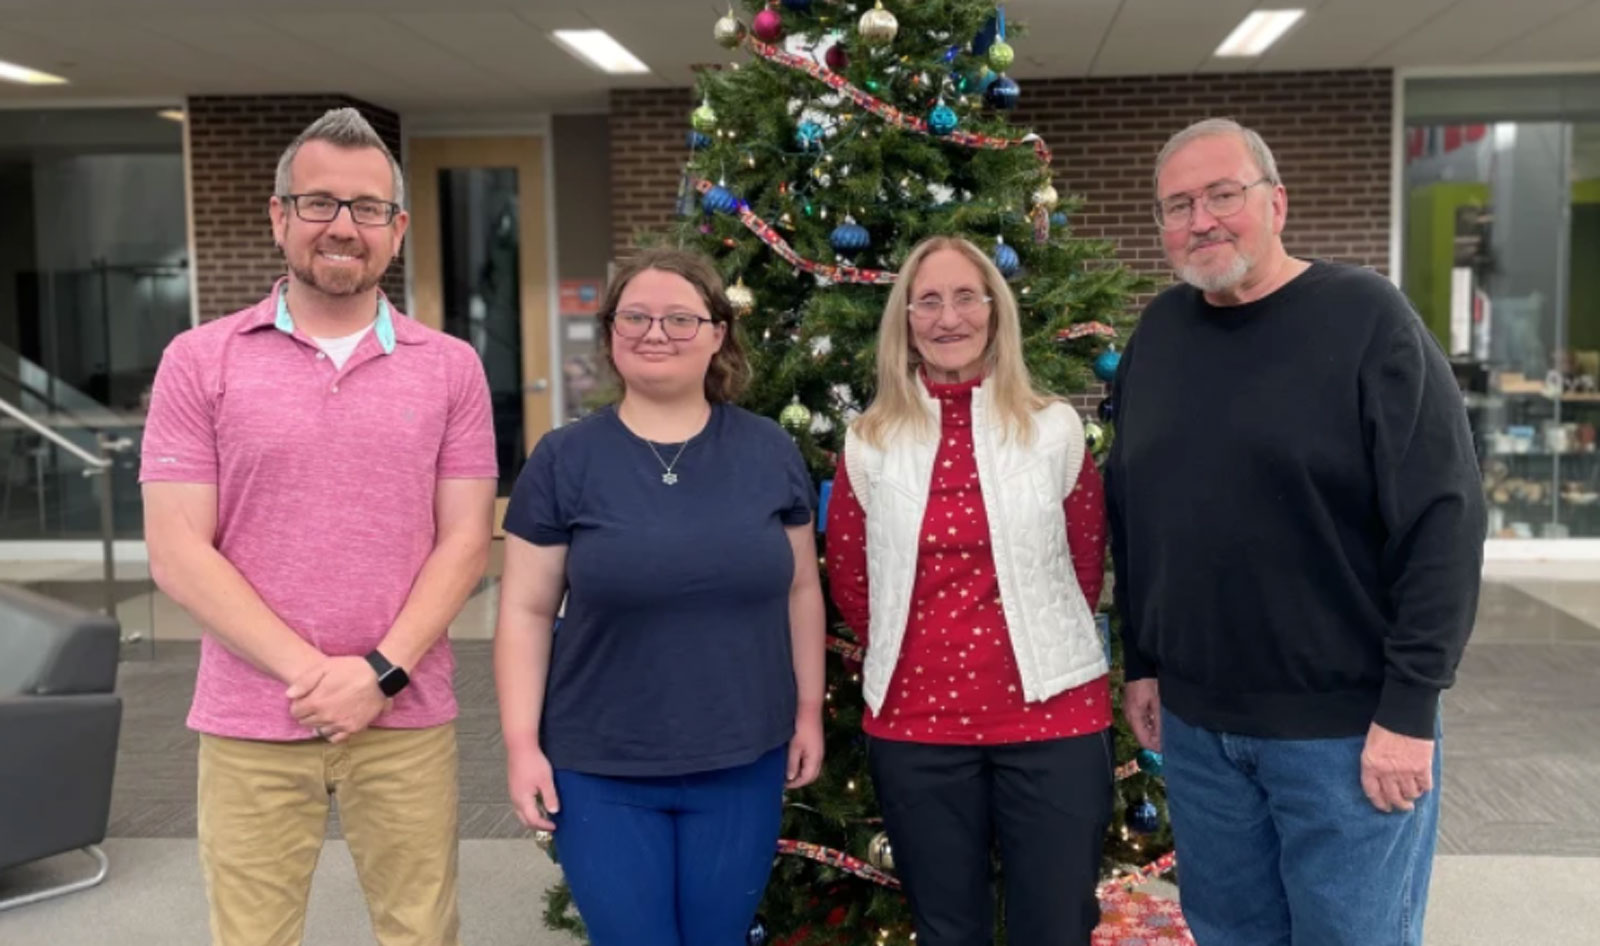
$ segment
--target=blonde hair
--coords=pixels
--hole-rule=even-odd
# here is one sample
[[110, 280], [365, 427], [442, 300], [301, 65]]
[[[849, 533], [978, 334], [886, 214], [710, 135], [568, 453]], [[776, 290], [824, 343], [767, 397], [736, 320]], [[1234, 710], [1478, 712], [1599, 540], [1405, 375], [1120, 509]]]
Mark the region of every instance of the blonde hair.
[[1019, 310], [1006, 282], [994, 264], [976, 245], [959, 237], [935, 236], [916, 244], [903, 264], [885, 307], [878, 334], [875, 400], [852, 425], [853, 433], [881, 450], [893, 436], [906, 432], [926, 436], [936, 432], [934, 417], [918, 392], [920, 359], [909, 330], [909, 308], [916, 274], [927, 257], [942, 250], [956, 251], [973, 263], [983, 276], [985, 294], [992, 297], [988, 338], [984, 354], [985, 372], [1005, 437], [1026, 443], [1035, 435], [1032, 414], [1056, 399], [1035, 389], [1024, 360]]

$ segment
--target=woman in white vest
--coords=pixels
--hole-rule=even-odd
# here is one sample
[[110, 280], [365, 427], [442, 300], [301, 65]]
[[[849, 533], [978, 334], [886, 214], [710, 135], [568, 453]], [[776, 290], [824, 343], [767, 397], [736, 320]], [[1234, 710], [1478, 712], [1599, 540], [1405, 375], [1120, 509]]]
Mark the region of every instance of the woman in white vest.
[[1010, 946], [1087, 946], [1100, 915], [1095, 895], [1104, 833], [1112, 812], [1111, 711], [1105, 652], [1091, 612], [1101, 590], [1106, 533], [1098, 472], [1086, 453], [1081, 422], [1070, 405], [1034, 390], [1024, 363], [1017, 306], [1001, 274], [978, 247], [957, 237], [934, 237], [914, 248], [901, 270], [879, 328], [876, 400], [849, 429], [826, 527], [833, 599], [866, 648], [863, 678], [871, 771], [895, 862], [914, 914], [919, 946], [979, 946], [993, 941], [993, 850], [998, 843], [1003, 869], [1007, 935]]

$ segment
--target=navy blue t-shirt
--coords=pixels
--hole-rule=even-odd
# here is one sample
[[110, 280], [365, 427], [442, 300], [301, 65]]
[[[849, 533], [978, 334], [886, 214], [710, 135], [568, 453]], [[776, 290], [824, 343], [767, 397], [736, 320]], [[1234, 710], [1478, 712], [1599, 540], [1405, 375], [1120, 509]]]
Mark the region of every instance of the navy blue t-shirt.
[[[795, 566], [785, 527], [811, 522], [814, 489], [797, 447], [774, 422], [736, 407], [718, 404], [704, 429], [686, 443], [674, 466], [677, 482], [664, 484], [662, 463], [609, 407], [542, 437], [515, 485], [504, 522], [506, 531], [539, 545], [567, 545], [565, 613], [554, 636], [541, 729], [541, 746], [554, 767], [614, 777], [679, 775], [744, 765], [792, 738], [797, 702], [787, 605]], [[662, 459], [672, 463], [680, 444], [655, 444]]]

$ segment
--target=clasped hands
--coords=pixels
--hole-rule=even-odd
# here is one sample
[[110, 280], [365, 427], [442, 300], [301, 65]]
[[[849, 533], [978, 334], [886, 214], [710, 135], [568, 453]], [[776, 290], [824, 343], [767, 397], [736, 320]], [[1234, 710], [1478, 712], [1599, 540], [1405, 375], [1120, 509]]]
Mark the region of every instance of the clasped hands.
[[331, 743], [340, 743], [369, 726], [392, 702], [379, 688], [377, 674], [362, 656], [327, 657], [292, 681], [285, 694], [290, 703], [290, 711], [295, 720]]

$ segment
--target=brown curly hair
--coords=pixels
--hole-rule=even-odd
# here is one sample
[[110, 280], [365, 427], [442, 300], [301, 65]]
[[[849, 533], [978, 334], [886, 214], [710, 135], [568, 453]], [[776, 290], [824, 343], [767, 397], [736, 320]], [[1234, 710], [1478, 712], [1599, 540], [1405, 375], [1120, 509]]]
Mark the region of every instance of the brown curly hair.
[[749, 383], [751, 372], [745, 351], [734, 321], [734, 312], [725, 295], [722, 279], [709, 259], [694, 251], [666, 248], [646, 250], [624, 261], [616, 271], [597, 315], [597, 331], [602, 352], [613, 376], [623, 383], [614, 361], [612, 324], [620, 297], [633, 278], [646, 271], [655, 270], [679, 276], [693, 286], [702, 299], [713, 322], [726, 326], [722, 344], [710, 361], [704, 381], [704, 394], [710, 403], [728, 403], [736, 401]]

